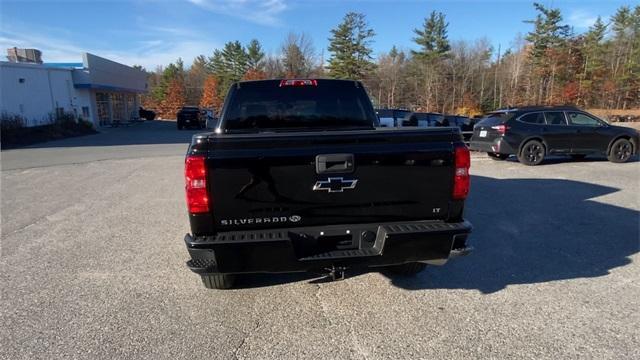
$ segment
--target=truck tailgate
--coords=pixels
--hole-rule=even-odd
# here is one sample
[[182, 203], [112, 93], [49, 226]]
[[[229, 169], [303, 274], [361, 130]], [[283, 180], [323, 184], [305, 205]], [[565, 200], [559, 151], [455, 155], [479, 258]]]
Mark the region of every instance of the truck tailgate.
[[285, 227], [401, 221], [447, 219], [450, 207], [453, 176], [453, 145], [460, 142], [459, 131], [449, 128], [431, 128], [427, 129], [388, 129], [295, 133], [227, 134], [221, 135], [209, 134], [193, 141], [207, 142], [207, 158], [208, 188], [212, 204], [210, 217], [217, 232], [279, 227]]

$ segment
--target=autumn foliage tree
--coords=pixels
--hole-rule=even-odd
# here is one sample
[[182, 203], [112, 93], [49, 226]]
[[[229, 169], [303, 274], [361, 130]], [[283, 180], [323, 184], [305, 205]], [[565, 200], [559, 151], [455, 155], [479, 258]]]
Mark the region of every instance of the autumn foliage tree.
[[205, 80], [201, 99], [199, 105], [204, 108], [220, 109], [222, 101], [218, 95], [218, 81], [214, 75], [209, 75]]
[[164, 99], [161, 104], [161, 112], [160, 116], [164, 118], [174, 118], [179, 109], [185, 105], [185, 92], [184, 85], [183, 81], [179, 78], [174, 78], [170, 83], [166, 91], [166, 95]]
[[265, 72], [260, 70], [254, 69], [249, 69], [244, 75], [242, 79], [243, 80], [262, 80], [267, 78], [267, 76]]

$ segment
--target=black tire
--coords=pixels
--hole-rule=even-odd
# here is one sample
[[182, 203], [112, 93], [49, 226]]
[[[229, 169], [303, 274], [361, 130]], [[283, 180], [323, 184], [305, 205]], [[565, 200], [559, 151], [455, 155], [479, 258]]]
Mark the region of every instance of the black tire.
[[490, 152], [487, 152], [488, 156], [492, 159], [498, 161], [506, 160], [509, 156], [508, 154], [502, 154]]
[[608, 160], [615, 163], [623, 163], [629, 160], [633, 154], [633, 146], [629, 140], [622, 138], [624, 139], [619, 139], [614, 142], [609, 152], [608, 156]]
[[182, 123], [179, 121], [177, 123], [177, 129], [179, 130], [183, 130], [183, 126], [184, 127]]
[[545, 150], [544, 145], [540, 142], [536, 140], [531, 140], [525, 143], [518, 155], [518, 161], [525, 165], [532, 166], [538, 165], [544, 160], [545, 154]]
[[414, 262], [412, 263], [407, 263], [399, 265], [389, 266], [389, 270], [394, 273], [403, 276], [412, 276], [416, 275], [421, 272], [425, 269], [427, 265], [423, 263]]
[[572, 153], [571, 158], [576, 161], [584, 160], [586, 156], [585, 154], [573, 154]]
[[235, 282], [235, 276], [232, 274], [212, 274], [208, 275], [201, 275], [202, 281], [205, 287], [209, 289], [228, 289], [232, 288]]

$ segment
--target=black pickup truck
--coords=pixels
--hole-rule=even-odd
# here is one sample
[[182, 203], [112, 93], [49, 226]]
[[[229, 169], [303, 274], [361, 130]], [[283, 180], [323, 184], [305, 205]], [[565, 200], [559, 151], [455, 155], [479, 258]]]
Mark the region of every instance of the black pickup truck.
[[225, 101], [218, 126], [213, 132], [194, 135], [185, 160], [186, 194], [191, 230], [184, 238], [191, 259], [186, 263], [190, 269], [201, 276], [206, 288], [230, 288], [236, 274], [317, 271], [333, 277], [343, 277], [345, 269], [353, 267], [388, 267], [406, 274], [417, 273], [427, 264], [442, 265], [451, 257], [465, 255], [471, 250], [466, 241], [472, 227], [463, 217], [464, 202], [469, 190], [469, 152], [463, 142], [458, 128], [379, 128], [374, 110], [362, 84], [356, 81], [336, 80], [296, 80], [241, 81], [232, 86]]

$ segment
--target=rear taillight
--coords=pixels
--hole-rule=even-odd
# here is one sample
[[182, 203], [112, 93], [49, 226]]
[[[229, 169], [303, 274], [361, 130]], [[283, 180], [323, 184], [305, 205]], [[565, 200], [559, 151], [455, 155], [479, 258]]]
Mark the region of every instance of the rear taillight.
[[499, 125], [493, 126], [491, 128], [495, 130], [497, 130], [497, 132], [503, 135], [506, 133], [509, 128], [509, 127], [503, 124]]
[[301, 86], [317, 86], [317, 80], [313, 79], [285, 79], [281, 81], [279, 86], [281, 87], [288, 86], [292, 86], [296, 87]]
[[470, 154], [468, 148], [464, 146], [455, 147], [455, 156], [454, 154], [455, 162], [455, 171], [452, 195], [453, 199], [458, 200], [462, 200], [466, 198], [469, 192], [470, 184], [470, 177], [469, 173], [470, 165]]
[[189, 213], [204, 213], [209, 212], [209, 205], [210, 201], [207, 191], [206, 166], [204, 157], [200, 156], [187, 156], [185, 163], [185, 179], [186, 199]]

